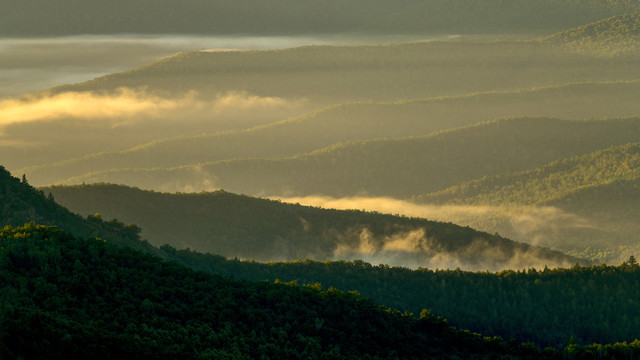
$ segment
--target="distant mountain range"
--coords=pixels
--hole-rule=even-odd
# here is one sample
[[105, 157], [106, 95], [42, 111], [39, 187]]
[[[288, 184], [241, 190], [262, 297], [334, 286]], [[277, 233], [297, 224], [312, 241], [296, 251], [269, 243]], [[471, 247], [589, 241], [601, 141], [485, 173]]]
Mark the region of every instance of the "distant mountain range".
[[182, 136], [158, 140], [118, 152], [95, 153], [84, 157], [47, 165], [17, 169], [16, 174], [27, 173], [32, 182], [41, 185], [55, 183], [68, 178], [102, 170], [125, 168], [144, 168], [169, 167], [230, 159], [284, 157], [308, 152], [342, 142], [423, 135], [498, 118], [527, 115], [576, 119], [626, 116], [640, 113], [640, 81], [622, 81], [599, 83], [581, 83], [517, 91], [480, 93], [466, 96], [444, 97], [394, 102], [360, 102], [331, 106], [292, 118], [242, 130], [225, 131], [195, 136]]
[[66, 180], [70, 184], [104, 182], [128, 184], [151, 189], [165, 189], [171, 191], [200, 190], [210, 188], [222, 188], [233, 192], [260, 195], [298, 196], [320, 194], [334, 196], [348, 196], [359, 194], [405, 198], [439, 190], [481, 177], [531, 169], [549, 162], [587, 153], [614, 145], [621, 145], [639, 140], [640, 134], [640, 122], [638, 118], [594, 121], [566, 121], [544, 118], [523, 118], [493, 121], [419, 137], [354, 142], [336, 145], [302, 155], [278, 159], [244, 159], [223, 161], [163, 169], [122, 169], [97, 172]]
[[[458, 185], [434, 194], [418, 197], [417, 200], [432, 203], [483, 204], [495, 205], [502, 204], [541, 205], [566, 203], [566, 207], [572, 205], [571, 199], [578, 193], [591, 192], [591, 189], [598, 188], [595, 192], [603, 191], [608, 186], [621, 186], [620, 180], [630, 185], [635, 181], [640, 181], [640, 143], [632, 143], [625, 145], [617, 146], [581, 156], [554, 162], [548, 165], [517, 173], [487, 177]], [[579, 210], [583, 205], [578, 205], [573, 210]]]

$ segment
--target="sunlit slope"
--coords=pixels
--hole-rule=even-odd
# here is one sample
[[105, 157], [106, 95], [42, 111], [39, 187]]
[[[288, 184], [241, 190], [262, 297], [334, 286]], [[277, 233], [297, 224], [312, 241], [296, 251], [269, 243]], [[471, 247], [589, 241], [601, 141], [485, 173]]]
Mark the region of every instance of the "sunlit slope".
[[634, 143], [626, 145], [613, 147], [585, 155], [554, 162], [545, 166], [522, 172], [488, 177], [459, 185], [433, 194], [417, 197], [416, 200], [424, 202], [495, 205], [509, 203], [528, 205], [544, 205], [550, 203], [558, 203], [562, 199], [573, 198], [575, 194], [583, 192], [590, 188], [599, 187], [623, 181], [632, 181], [640, 178], [640, 144]]
[[73, 176], [107, 169], [167, 167], [229, 159], [281, 157], [308, 152], [337, 143], [348, 141], [425, 135], [438, 131], [503, 117], [526, 116], [559, 117], [565, 119], [611, 118], [640, 114], [640, 81], [630, 81], [595, 83], [582, 83], [508, 92], [492, 92], [453, 97], [443, 97], [386, 103], [374, 102], [351, 103], [328, 107], [286, 120], [248, 129], [189, 137], [185, 136], [156, 141], [120, 152], [98, 153], [81, 158], [43, 166], [17, 169], [16, 174], [26, 173], [32, 183], [40, 185], [52, 184]]
[[282, 0], [265, 2], [256, 0], [228, 1], [175, 0], [162, 2], [160, 7], [156, 1], [148, 0], [129, 1], [117, 0], [108, 2], [60, 0], [54, 3], [26, 0], [19, 3], [8, 2], [0, 15], [0, 34], [13, 36], [38, 35], [42, 36], [84, 34], [154, 33], [203, 34], [299, 34], [356, 32], [363, 33], [389, 33], [393, 34], [412, 33], [550, 33], [640, 8], [634, 0], [599, 1], [595, 0], [540, 0], [514, 1], [486, 0], [480, 5], [475, 0], [434, 0], [372, 1], [360, 0], [346, 2], [339, 0], [312, 1]]
[[[631, 246], [637, 249], [640, 230], [640, 211], [637, 202], [640, 197], [640, 144], [634, 143], [597, 151], [593, 153], [559, 161], [528, 171], [487, 177], [469, 182], [436, 193], [415, 197], [416, 202], [428, 203], [484, 206], [488, 205], [505, 207], [504, 213], [497, 212], [483, 219], [469, 219], [463, 223], [500, 233], [521, 240], [526, 236], [537, 239], [538, 243], [579, 253], [604, 260], [611, 260], [621, 253], [626, 254], [626, 247]], [[562, 210], [565, 221], [549, 223], [548, 229], [542, 226], [526, 235], [527, 230], [517, 229], [517, 225], [508, 220], [510, 211], [518, 215], [521, 206], [533, 206], [543, 209], [550, 207]]]
[[370, 46], [310, 46], [282, 50], [230, 52], [191, 52], [180, 54], [134, 70], [109, 75], [84, 83], [56, 88], [52, 93], [68, 91], [111, 91], [121, 87], [137, 88], [144, 87], [154, 93], [182, 93], [193, 90], [208, 94], [215, 94], [243, 91], [254, 95], [290, 98], [305, 98], [315, 102], [342, 103], [357, 100], [401, 100], [450, 95], [464, 95], [476, 92], [514, 90], [585, 81], [608, 81], [638, 79], [640, 75], [636, 57], [604, 59], [586, 54], [576, 54], [568, 49], [545, 42], [488, 42], [447, 41]]
[[530, 169], [553, 161], [635, 141], [640, 137], [640, 120], [636, 118], [598, 121], [568, 121], [544, 118], [523, 118], [494, 121], [420, 137], [356, 142], [337, 145], [295, 157], [276, 159], [250, 159], [232, 160], [166, 169], [124, 169], [92, 173], [67, 180], [69, 184], [100, 182], [120, 183], [147, 188], [179, 191], [221, 188], [238, 193], [288, 196], [321, 194], [334, 196], [379, 195], [403, 198], [440, 190], [467, 181], [486, 176]]
[[51, 192], [59, 202], [79, 213], [100, 213], [106, 217], [116, 216], [138, 224], [143, 228], [143, 236], [158, 245], [167, 243], [177, 247], [227, 256], [260, 260], [333, 259], [362, 259], [399, 266], [480, 269], [497, 269], [532, 266], [570, 266], [578, 260], [558, 252], [513, 242], [507, 239], [451, 224], [434, 222], [426, 220], [359, 211], [329, 210], [219, 192], [194, 194], [166, 194], [113, 185], [95, 184], [82, 186], [42, 188], [46, 192]]
[[580, 52], [587, 52], [601, 56], [612, 56], [629, 54], [637, 54], [640, 50], [640, 13], [614, 16], [594, 23], [587, 24], [570, 30], [564, 31], [545, 38], [546, 41], [550, 41], [565, 45], [575, 51]]

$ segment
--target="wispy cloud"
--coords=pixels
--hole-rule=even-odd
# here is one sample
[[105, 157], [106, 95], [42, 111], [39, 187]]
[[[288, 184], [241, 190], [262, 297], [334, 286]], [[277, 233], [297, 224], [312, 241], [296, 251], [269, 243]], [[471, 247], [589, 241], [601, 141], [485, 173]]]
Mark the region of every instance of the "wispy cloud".
[[176, 98], [168, 98], [150, 94], [143, 90], [137, 89], [120, 88], [112, 93], [76, 92], [67, 92], [46, 97], [33, 97], [25, 99], [13, 99], [0, 101], [0, 127], [15, 123], [74, 118], [90, 120], [118, 120], [113, 124], [134, 121], [141, 116], [150, 117], [188, 116], [196, 114], [205, 115], [227, 115], [248, 112], [278, 110], [299, 106], [304, 100], [291, 100], [275, 97], [261, 97], [242, 92], [225, 93], [206, 100], [193, 91]]

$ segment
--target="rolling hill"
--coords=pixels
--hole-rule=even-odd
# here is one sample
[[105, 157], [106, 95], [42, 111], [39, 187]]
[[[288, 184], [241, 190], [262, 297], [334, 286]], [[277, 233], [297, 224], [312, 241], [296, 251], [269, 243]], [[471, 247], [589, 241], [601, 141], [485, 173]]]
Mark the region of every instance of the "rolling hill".
[[[27, 173], [32, 184], [41, 185], [53, 184], [70, 177], [96, 171], [123, 168], [141, 168], [168, 167], [230, 159], [282, 157], [308, 152], [340, 142], [424, 135], [439, 131], [504, 117], [523, 116], [559, 117], [565, 119], [577, 119], [630, 116], [640, 113], [640, 80], [602, 83], [582, 83], [508, 92], [493, 92], [454, 97], [446, 97], [394, 102], [360, 102], [333, 106], [310, 112], [293, 118], [243, 130], [228, 131], [195, 136], [183, 136], [154, 141], [122, 151], [97, 153], [80, 158], [42, 166], [21, 168], [13, 171], [17, 174]], [[30, 154], [21, 149], [23, 156], [13, 156], [12, 163], [27, 163], [22, 158]], [[73, 139], [65, 140], [67, 145], [72, 144]], [[30, 156], [31, 161], [35, 161], [36, 156]]]
[[417, 218], [411, 218], [358, 211], [343, 211], [322, 209], [236, 195], [222, 191], [196, 194], [167, 194], [114, 185], [94, 184], [82, 186], [42, 188], [46, 192], [51, 192], [58, 201], [78, 213], [99, 213], [107, 217], [114, 216], [134, 222], [143, 228], [143, 236], [158, 246], [166, 243], [178, 248], [188, 248], [198, 251], [261, 261], [292, 260], [310, 258], [319, 260], [359, 258], [397, 266], [479, 269], [497, 270], [511, 267], [544, 266], [569, 266], [579, 260], [553, 251], [512, 242], [504, 238], [445, 223], [439, 223]]
[[360, 194], [404, 198], [441, 190], [459, 183], [487, 176], [530, 169], [553, 161], [584, 154], [611, 146], [637, 141], [640, 131], [638, 118], [592, 121], [566, 121], [543, 118], [524, 118], [494, 121], [446, 131], [426, 136], [347, 143], [288, 158], [276, 159], [247, 159], [231, 160], [165, 169], [123, 169], [92, 173], [67, 180], [67, 184], [103, 182], [116, 183], [167, 191], [195, 191], [223, 188], [232, 192], [264, 196], [292, 196], [320, 194], [339, 197]]
[[551, 203], [558, 203], [563, 199], [569, 198], [578, 192], [589, 191], [588, 188], [605, 186], [617, 181], [628, 181], [632, 182], [640, 178], [640, 144], [632, 143], [601, 150], [593, 153], [554, 162], [545, 166], [521, 172], [484, 178], [450, 188], [434, 194], [416, 198], [416, 201], [442, 203], [485, 204], [495, 205], [509, 203], [528, 205], [543, 205]]

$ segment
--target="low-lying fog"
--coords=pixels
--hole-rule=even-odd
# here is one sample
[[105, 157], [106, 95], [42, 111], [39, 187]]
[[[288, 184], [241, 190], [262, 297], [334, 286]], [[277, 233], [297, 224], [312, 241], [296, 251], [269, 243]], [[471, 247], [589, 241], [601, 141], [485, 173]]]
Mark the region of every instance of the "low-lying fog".
[[[638, 246], [631, 243], [621, 243], [616, 231], [625, 229], [608, 229], [594, 222], [594, 218], [588, 218], [550, 206], [539, 207], [535, 206], [480, 206], [423, 204], [385, 197], [360, 197], [336, 198], [324, 196], [307, 196], [305, 197], [287, 197], [273, 198], [284, 202], [324, 208], [344, 210], [355, 209], [366, 211], [376, 211], [381, 213], [423, 218], [434, 221], [447, 222], [470, 227], [493, 234], [497, 233], [512, 240], [557, 250], [598, 263], [619, 264], [638, 251]], [[377, 259], [373, 256], [359, 256], [375, 263]], [[448, 261], [447, 265], [455, 267], [455, 263]], [[617, 225], [625, 227], [622, 223]]]
[[308, 45], [342, 45], [373, 44], [408, 41], [428, 41], [454, 39], [458, 36], [422, 36], [392, 35], [376, 36], [354, 35], [296, 36], [288, 37], [266, 36], [227, 36], [215, 37], [164, 35], [126, 35], [104, 36], [89, 35], [79, 36], [48, 38], [0, 38], [0, 99], [17, 96], [65, 84], [86, 81], [106, 74], [134, 68], [180, 52], [194, 50], [260, 50], [277, 49]]

